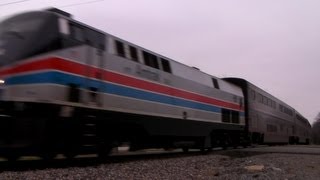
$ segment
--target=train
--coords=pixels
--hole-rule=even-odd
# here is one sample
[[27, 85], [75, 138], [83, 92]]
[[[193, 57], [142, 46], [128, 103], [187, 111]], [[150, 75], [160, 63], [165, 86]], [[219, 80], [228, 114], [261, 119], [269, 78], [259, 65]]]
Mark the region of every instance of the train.
[[161, 148], [165, 149], [180, 148], [184, 151], [191, 149], [209, 150], [215, 147], [246, 146], [253, 144], [276, 143], [292, 144], [299, 143], [309, 144], [311, 126], [307, 119], [290, 106], [246, 80], [239, 78], [218, 78], [144, 48], [75, 20], [71, 14], [55, 8], [25, 12], [4, 19], [0, 25], [0, 155], [10, 160], [15, 160], [23, 155], [38, 155], [46, 159], [51, 159], [60, 153], [68, 158], [72, 158], [79, 154], [96, 153], [101, 157], [106, 157], [116, 147], [126, 144], [133, 151], [151, 148]]

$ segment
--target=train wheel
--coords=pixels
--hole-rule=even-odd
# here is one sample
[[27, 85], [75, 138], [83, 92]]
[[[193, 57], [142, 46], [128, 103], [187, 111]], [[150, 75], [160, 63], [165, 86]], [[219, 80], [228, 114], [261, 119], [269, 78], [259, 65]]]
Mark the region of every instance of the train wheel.
[[71, 160], [75, 158], [74, 157], [78, 154], [71, 152], [67, 152], [69, 153], [64, 153], [64, 155], [67, 159]]
[[189, 148], [187, 147], [183, 147], [182, 149], [184, 153], [188, 153], [189, 152]]
[[224, 134], [222, 138], [221, 144], [222, 143], [221, 145], [224, 151], [225, 150], [232, 144], [232, 141], [229, 135], [230, 134]]
[[16, 162], [19, 158], [20, 156], [16, 154], [9, 154], [4, 157], [11, 163]]
[[205, 155], [206, 154], [212, 152], [212, 148], [203, 148], [205, 147], [201, 148], [200, 149], [201, 154]]
[[56, 153], [52, 152], [46, 152], [42, 153], [40, 157], [45, 161], [51, 161], [56, 157]]
[[201, 138], [198, 143], [199, 143], [200, 148], [199, 148], [201, 153], [203, 154], [207, 153], [206, 149], [207, 151], [205, 143], [206, 138], [204, 137], [205, 138]]
[[310, 140], [308, 139], [306, 139], [306, 145], [309, 145], [310, 144]]
[[112, 150], [112, 146], [108, 144], [102, 143], [101, 142], [98, 146], [98, 152], [97, 152], [99, 159], [104, 160], [108, 157]]

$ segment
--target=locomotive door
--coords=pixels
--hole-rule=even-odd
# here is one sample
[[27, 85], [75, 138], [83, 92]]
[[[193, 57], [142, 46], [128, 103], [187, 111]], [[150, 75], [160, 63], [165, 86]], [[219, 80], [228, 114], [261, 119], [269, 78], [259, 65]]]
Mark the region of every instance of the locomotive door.
[[103, 102], [100, 97], [102, 92], [103, 92], [104, 86], [102, 82], [104, 76], [103, 72], [104, 60], [103, 62], [104, 56], [104, 51], [105, 35], [96, 31], [87, 28], [86, 33], [86, 38], [87, 36], [86, 44], [88, 45], [87, 50], [87, 56], [86, 60], [87, 66], [87, 81], [86, 86], [87, 88], [86, 99], [89, 104], [89, 105], [100, 106], [101, 106]]

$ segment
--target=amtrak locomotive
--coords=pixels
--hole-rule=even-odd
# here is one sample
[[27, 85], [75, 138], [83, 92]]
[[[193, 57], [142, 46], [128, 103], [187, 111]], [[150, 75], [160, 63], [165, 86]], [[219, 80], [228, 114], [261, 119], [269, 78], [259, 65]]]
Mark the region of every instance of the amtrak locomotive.
[[202, 72], [196, 68], [190, 67], [88, 26], [74, 20], [70, 14], [57, 9], [22, 13], [5, 19], [0, 25], [0, 155], [14, 160], [21, 155], [35, 154], [49, 159], [62, 152], [67, 158], [82, 153], [97, 153], [101, 156], [106, 156], [111, 149], [125, 143], [129, 145], [131, 151], [146, 148], [181, 148], [186, 152], [190, 147], [203, 150], [218, 146], [224, 147], [241, 145], [245, 146], [251, 143], [309, 143], [310, 135], [310, 123], [291, 107], [245, 80], [234, 78], [220, 79]]

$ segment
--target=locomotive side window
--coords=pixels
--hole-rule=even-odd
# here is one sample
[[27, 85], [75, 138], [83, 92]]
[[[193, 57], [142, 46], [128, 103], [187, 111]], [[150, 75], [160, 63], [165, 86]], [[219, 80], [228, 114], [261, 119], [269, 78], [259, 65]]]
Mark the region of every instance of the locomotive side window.
[[76, 40], [83, 42], [85, 41], [85, 33], [83, 28], [74, 24], [70, 24], [71, 37]]
[[219, 89], [219, 85], [217, 79], [212, 78], [212, 83], [213, 81], [214, 88]]
[[239, 112], [237, 111], [232, 111], [232, 117], [231, 115], [232, 119], [232, 123], [239, 124], [240, 122], [240, 118], [239, 120], [240, 116], [239, 118]]
[[171, 69], [169, 61], [165, 59], [161, 58], [160, 57], [163, 71], [170, 73], [171, 73]]
[[135, 47], [131, 46], [129, 46], [130, 55], [132, 60], [138, 62], [138, 58], [137, 49]]
[[143, 52], [144, 61], [146, 65], [154, 68], [159, 69], [159, 65], [157, 59], [158, 58], [154, 55], [144, 51]]
[[230, 110], [226, 109], [222, 109], [221, 113], [222, 117], [222, 122], [229, 123], [230, 123], [230, 117], [231, 113], [230, 115]]
[[240, 122], [240, 118], [239, 113], [238, 111], [234, 111], [226, 109], [222, 109], [221, 113], [222, 117], [222, 122], [229, 123], [239, 124]]
[[124, 44], [121, 42], [116, 40], [115, 43], [117, 54], [120, 56], [125, 57]]

